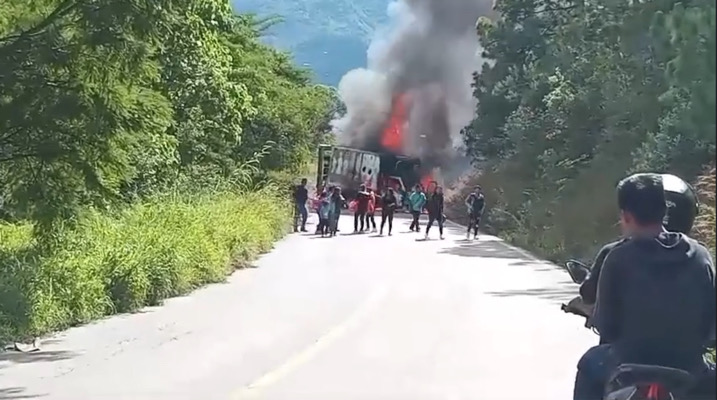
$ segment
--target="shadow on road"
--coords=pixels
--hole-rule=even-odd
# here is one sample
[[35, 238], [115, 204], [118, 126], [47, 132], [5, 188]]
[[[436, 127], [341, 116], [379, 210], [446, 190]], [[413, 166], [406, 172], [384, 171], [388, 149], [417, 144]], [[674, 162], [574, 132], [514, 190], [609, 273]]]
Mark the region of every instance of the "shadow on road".
[[458, 245], [440, 251], [441, 254], [450, 254], [465, 257], [499, 258], [520, 260], [525, 263], [534, 263], [536, 261], [528, 260], [525, 255], [507, 246], [499, 240], [481, 240], [480, 239], [473, 241], [457, 241]]
[[578, 291], [577, 285], [569, 281], [557, 283], [548, 287], [512, 290], [505, 290], [492, 292], [485, 293], [492, 296], [501, 297], [528, 296], [550, 301], [557, 304], [566, 302], [577, 295]]
[[70, 359], [78, 355], [76, 352], [60, 350], [54, 351], [44, 351], [40, 350], [35, 352], [23, 352], [9, 351], [0, 353], [0, 363], [18, 363], [47, 362], [60, 361]]
[[45, 395], [33, 395], [24, 393], [27, 391], [25, 388], [17, 387], [9, 387], [5, 388], [0, 388], [0, 400], [22, 399], [26, 399], [43, 397]]

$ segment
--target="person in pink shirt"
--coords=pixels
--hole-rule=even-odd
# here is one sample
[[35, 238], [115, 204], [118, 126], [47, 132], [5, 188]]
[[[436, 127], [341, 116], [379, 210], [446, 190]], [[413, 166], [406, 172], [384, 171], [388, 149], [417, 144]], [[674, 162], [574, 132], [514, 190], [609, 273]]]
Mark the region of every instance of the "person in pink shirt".
[[366, 223], [366, 229], [370, 228], [372, 233], [377, 232], [375, 220], [374, 215], [375, 215], [376, 201], [376, 196], [374, 191], [370, 187], [367, 191], [369, 195], [369, 199], [366, 217], [367, 222]]

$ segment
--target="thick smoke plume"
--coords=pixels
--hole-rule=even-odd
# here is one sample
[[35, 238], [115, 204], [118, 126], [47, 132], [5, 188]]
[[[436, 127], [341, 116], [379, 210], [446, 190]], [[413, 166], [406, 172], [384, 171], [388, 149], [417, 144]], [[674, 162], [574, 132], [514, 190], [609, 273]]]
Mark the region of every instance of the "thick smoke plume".
[[[368, 50], [368, 67], [349, 71], [339, 83], [339, 93], [346, 107], [346, 113], [331, 123], [341, 144], [373, 151], [385, 151], [418, 157], [431, 167], [442, 167], [444, 176], [448, 169], [454, 170], [452, 176], [464, 171], [455, 171], [457, 164], [464, 168], [469, 164], [464, 160], [460, 132], [471, 120], [475, 109], [475, 101], [472, 95], [472, 74], [478, 70], [483, 62], [480, 57], [481, 51], [475, 29], [477, 18], [492, 15], [492, 0], [395, 0], [387, 7], [391, 23], [388, 28], [377, 33]], [[401, 140], [400, 149], [388, 148], [382, 138], [395, 122], [397, 109], [404, 109], [398, 129]]]

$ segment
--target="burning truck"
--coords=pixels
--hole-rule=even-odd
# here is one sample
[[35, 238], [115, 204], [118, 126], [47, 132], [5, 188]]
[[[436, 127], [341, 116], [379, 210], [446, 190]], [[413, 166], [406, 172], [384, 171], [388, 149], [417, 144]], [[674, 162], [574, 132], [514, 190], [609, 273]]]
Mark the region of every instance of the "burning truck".
[[343, 146], [321, 145], [319, 149], [316, 181], [319, 189], [327, 186], [336, 185], [341, 187], [345, 197], [349, 200], [355, 197], [358, 187], [362, 184], [379, 193], [390, 187], [394, 189], [401, 207], [405, 196], [417, 183], [427, 189], [432, 183], [437, 184], [438, 168], [432, 168], [430, 161], [401, 154], [406, 145], [403, 130], [407, 120], [407, 107], [406, 96], [397, 96], [392, 105], [392, 112], [380, 134], [376, 136], [377, 140], [357, 146]]
[[362, 184], [379, 193], [390, 187], [394, 189], [400, 207], [402, 207], [405, 194], [417, 183], [421, 183], [426, 187], [432, 179], [421, 181], [421, 163], [419, 159], [390, 153], [380, 153], [346, 147], [326, 145], [321, 145], [319, 149], [319, 162], [317, 174], [317, 180], [319, 188], [334, 185], [340, 186], [345, 197], [349, 200], [355, 197], [358, 187]]
[[494, 16], [492, 0], [390, 0], [388, 4], [389, 24], [377, 30], [367, 51], [367, 66], [346, 72], [339, 83], [338, 92], [346, 111], [330, 122], [341, 148], [323, 148], [322, 153], [326, 157], [319, 162], [320, 175], [317, 183], [338, 184], [345, 189], [356, 189], [362, 182], [378, 191], [392, 184], [408, 188], [420, 181], [426, 186], [435, 179], [440, 185], [442, 179], [452, 180], [471, 168], [470, 159], [464, 155], [461, 132], [475, 117], [476, 100], [473, 95], [474, 72], [479, 74], [485, 62], [476, 31], [476, 22], [480, 16]]

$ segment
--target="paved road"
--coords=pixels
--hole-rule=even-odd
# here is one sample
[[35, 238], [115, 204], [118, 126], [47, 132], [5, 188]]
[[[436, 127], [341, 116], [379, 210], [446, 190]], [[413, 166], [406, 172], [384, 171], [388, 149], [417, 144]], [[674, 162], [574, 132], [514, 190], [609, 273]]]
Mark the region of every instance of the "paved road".
[[[462, 240], [463, 229], [451, 228], [445, 240], [416, 241], [418, 235], [407, 232], [407, 221], [400, 220], [393, 237], [378, 238], [373, 235], [343, 235], [329, 240], [296, 233], [279, 243], [274, 251], [256, 262], [257, 267], [235, 273], [226, 284], [215, 285], [136, 314], [115, 317], [43, 340], [41, 353], [0, 353], [0, 399], [93, 400], [239, 400], [243, 399], [300, 400], [406, 399], [555, 400], [570, 398], [576, 362], [583, 350], [597, 341], [578, 318], [560, 312], [559, 303], [570, 298], [576, 290], [566, 274], [488, 236], [470, 244]], [[342, 218], [341, 230], [351, 231], [349, 217]]]

